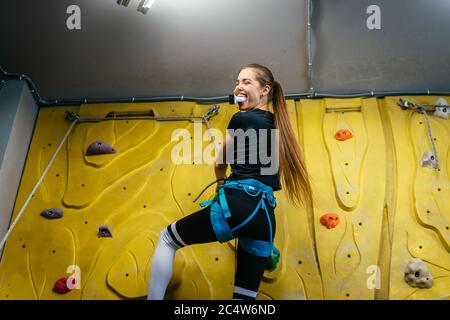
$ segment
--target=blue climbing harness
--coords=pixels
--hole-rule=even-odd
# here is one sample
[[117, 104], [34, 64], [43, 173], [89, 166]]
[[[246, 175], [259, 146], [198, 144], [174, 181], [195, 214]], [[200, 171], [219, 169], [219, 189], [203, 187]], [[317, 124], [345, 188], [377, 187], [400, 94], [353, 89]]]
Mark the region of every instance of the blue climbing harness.
[[[221, 242], [225, 242], [234, 238], [233, 233], [246, 225], [258, 212], [262, 208], [265, 212], [269, 225], [270, 237], [270, 241], [264, 241], [246, 237], [239, 237], [239, 244], [248, 252], [261, 257], [270, 257], [273, 250], [278, 251], [273, 245], [272, 234], [272, 226], [265, 200], [267, 200], [268, 204], [274, 208], [276, 205], [276, 198], [274, 197], [272, 188], [254, 179], [244, 179], [240, 180], [226, 180], [224, 184], [218, 187], [218, 198], [200, 203], [201, 208], [210, 205], [210, 217], [213, 229], [217, 238]], [[260, 200], [253, 212], [247, 219], [235, 227], [231, 229], [226, 221], [231, 215], [226, 199], [224, 189], [233, 189], [244, 190], [249, 195], [255, 197], [262, 195]]]

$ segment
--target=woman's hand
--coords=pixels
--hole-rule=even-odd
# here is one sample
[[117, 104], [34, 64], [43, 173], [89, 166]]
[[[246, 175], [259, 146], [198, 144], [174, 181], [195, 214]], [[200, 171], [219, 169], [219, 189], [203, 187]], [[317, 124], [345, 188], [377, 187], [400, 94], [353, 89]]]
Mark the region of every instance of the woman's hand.
[[222, 148], [219, 149], [218, 154], [216, 158], [215, 165], [215, 171], [216, 179], [222, 179], [226, 178], [226, 173], [228, 165], [225, 160], [226, 158], [227, 150], [227, 146], [232, 144], [231, 143], [231, 138], [228, 132], [227, 130], [226, 134], [226, 138], [223, 142]]
[[[215, 172], [216, 180], [222, 179], [226, 178], [226, 174], [227, 166], [229, 165], [225, 164], [215, 164]], [[224, 180], [220, 181], [217, 183], [222, 182]]]

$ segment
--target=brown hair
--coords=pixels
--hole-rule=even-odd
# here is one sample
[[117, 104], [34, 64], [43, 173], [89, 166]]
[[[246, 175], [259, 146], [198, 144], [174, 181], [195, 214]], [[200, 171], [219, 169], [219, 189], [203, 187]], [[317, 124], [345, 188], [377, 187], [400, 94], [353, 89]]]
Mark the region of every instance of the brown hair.
[[248, 64], [241, 68], [241, 70], [250, 68], [256, 70], [256, 79], [262, 87], [269, 85], [272, 89], [267, 100], [272, 103], [272, 107], [275, 118], [275, 126], [279, 131], [279, 152], [280, 174], [286, 188], [289, 200], [295, 204], [303, 204], [306, 208], [307, 205], [312, 206], [312, 191], [309, 177], [299, 144], [295, 136], [291, 125], [283, 90], [280, 83], [274, 79], [272, 72], [266, 67], [258, 64]]

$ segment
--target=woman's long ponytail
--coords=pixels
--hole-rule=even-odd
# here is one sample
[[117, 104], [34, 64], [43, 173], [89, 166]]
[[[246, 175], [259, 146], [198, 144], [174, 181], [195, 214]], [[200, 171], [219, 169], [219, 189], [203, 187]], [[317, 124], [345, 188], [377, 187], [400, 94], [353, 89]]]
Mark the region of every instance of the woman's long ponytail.
[[283, 90], [279, 82], [274, 79], [273, 84], [272, 105], [275, 117], [275, 125], [279, 132], [279, 150], [280, 172], [289, 199], [296, 204], [302, 204], [306, 207], [312, 205], [312, 191], [305, 163], [299, 145], [292, 128]]
[[275, 80], [271, 71], [266, 67], [259, 64], [248, 64], [240, 69], [252, 68], [256, 70], [257, 79], [262, 88], [268, 84], [272, 89], [269, 98], [269, 103], [271, 100], [275, 119], [275, 126], [279, 131], [279, 169], [281, 178], [287, 191], [287, 195], [290, 201], [295, 204], [301, 204], [306, 208], [313, 205], [313, 198], [311, 185], [306, 167], [301, 150], [292, 128], [286, 102], [281, 84]]

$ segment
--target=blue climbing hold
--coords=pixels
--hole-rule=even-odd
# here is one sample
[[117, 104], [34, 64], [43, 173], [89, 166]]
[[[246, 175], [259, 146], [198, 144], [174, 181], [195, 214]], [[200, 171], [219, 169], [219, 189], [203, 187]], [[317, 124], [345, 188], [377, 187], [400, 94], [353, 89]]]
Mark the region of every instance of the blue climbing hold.
[[112, 236], [111, 232], [107, 226], [102, 226], [99, 228], [98, 237], [112, 237]]
[[61, 209], [57, 208], [50, 208], [52, 209], [47, 209], [42, 211], [40, 214], [41, 216], [46, 218], [49, 219], [58, 219], [63, 217], [63, 212]]
[[112, 146], [105, 142], [101, 141], [96, 141], [92, 143], [91, 143], [88, 148], [86, 152], [86, 155], [94, 155], [113, 154], [118, 152], [112, 147]]

